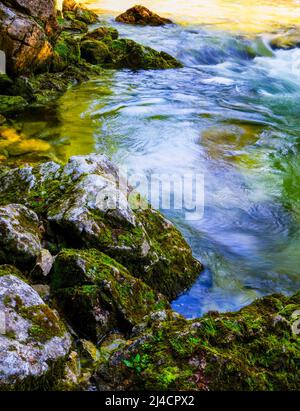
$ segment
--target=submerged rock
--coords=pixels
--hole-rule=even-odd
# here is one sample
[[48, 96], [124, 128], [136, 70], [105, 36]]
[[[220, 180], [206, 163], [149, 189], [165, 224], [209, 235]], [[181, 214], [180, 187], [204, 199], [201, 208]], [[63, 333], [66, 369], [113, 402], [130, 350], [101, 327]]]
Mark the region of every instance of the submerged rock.
[[144, 6], [138, 5], [129, 9], [125, 12], [117, 17], [115, 21], [128, 24], [141, 25], [146, 26], [144, 25], [160, 26], [168, 24], [174, 24], [171, 20], [162, 17], [152, 12]]
[[106, 255], [94, 250], [63, 250], [56, 258], [51, 283], [53, 292], [58, 305], [75, 330], [83, 337], [91, 339], [95, 342], [99, 341], [115, 327], [128, 332], [133, 326], [141, 322], [145, 316], [152, 312], [169, 306], [165, 298], [157, 294], [140, 280], [135, 278], [122, 266]]
[[4, 207], [0, 207], [0, 264], [13, 264], [18, 266], [23, 269], [29, 268], [35, 264], [35, 262], [41, 251], [41, 246], [39, 224], [39, 220], [36, 214], [24, 206], [19, 204], [11, 204]]
[[[60, 237], [62, 243], [77, 247], [96, 248], [112, 257], [127, 268], [133, 275], [138, 277], [157, 291], [162, 293], [171, 299], [191, 285], [200, 273], [202, 266], [192, 255], [191, 250], [178, 230], [158, 212], [150, 208], [138, 209], [139, 195], [130, 189], [119, 174], [118, 168], [103, 155], [73, 156], [65, 167], [53, 162], [46, 163], [34, 167], [25, 166], [0, 173], [0, 204], [9, 204], [16, 196], [41, 216], [49, 221], [52, 231]], [[130, 205], [136, 198], [137, 206]]]
[[0, 268], [0, 305], [1, 319], [0, 342], [0, 390], [48, 390], [53, 388], [64, 372], [64, 364], [71, 346], [71, 339], [57, 313], [49, 308], [32, 288], [15, 275], [13, 275], [13, 269]]
[[163, 320], [152, 318], [136, 335], [132, 335], [125, 346], [117, 347], [102, 363], [96, 375], [98, 389], [129, 390], [241, 390], [251, 391], [258, 390], [297, 390], [300, 382], [300, 346], [299, 336], [293, 333], [292, 324], [295, 319], [292, 314], [300, 309], [300, 294], [298, 293], [291, 298], [275, 295], [258, 300], [236, 313], [209, 313], [200, 319], [189, 321], [167, 312]]

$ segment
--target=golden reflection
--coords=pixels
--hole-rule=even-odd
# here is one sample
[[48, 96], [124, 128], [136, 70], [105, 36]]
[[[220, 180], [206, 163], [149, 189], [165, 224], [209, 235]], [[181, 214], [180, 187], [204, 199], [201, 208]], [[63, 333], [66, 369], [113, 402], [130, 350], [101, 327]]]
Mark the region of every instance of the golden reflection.
[[90, 5], [91, 8], [107, 11], [111, 11], [115, 14], [124, 11], [137, 3], [140, 3], [154, 11], [174, 18], [177, 22], [186, 23], [196, 23], [212, 25], [228, 30], [232, 30], [253, 33], [268, 31], [280, 26], [296, 25], [300, 23], [300, 1], [292, 0], [189, 0], [185, 2], [177, 0], [143, 0], [139, 2], [133, 0], [86, 0], [85, 3]]

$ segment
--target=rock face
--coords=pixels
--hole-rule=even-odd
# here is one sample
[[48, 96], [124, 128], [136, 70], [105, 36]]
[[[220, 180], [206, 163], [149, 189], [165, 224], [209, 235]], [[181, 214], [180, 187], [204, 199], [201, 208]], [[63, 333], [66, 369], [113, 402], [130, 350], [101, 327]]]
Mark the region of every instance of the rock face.
[[109, 257], [95, 250], [69, 250], [61, 251], [56, 258], [51, 284], [53, 294], [62, 311], [75, 330], [82, 336], [96, 342], [101, 341], [105, 335], [115, 328], [128, 332], [131, 328], [141, 322], [147, 314], [169, 306], [165, 298], [157, 294], [143, 282], [131, 276], [125, 268]]
[[211, 313], [198, 320], [188, 321], [169, 312], [161, 313], [160, 317], [150, 316], [149, 322], [136, 329], [136, 335], [132, 335], [126, 345], [120, 348], [116, 346], [108, 359], [104, 360], [96, 376], [98, 389], [129, 390], [211, 390], [243, 390], [247, 391], [264, 390], [297, 390], [300, 383], [300, 347], [299, 336], [292, 333], [293, 313], [300, 309], [300, 292], [290, 298], [276, 295], [258, 300], [237, 313], [229, 313], [225, 314]]
[[191, 285], [200, 273], [202, 265], [193, 258], [191, 250], [178, 230], [158, 212], [150, 208], [142, 209], [138, 206], [140, 201], [138, 193], [132, 192], [119, 174], [119, 170], [104, 155], [74, 156], [65, 167], [52, 162], [42, 164], [33, 168], [29, 166], [6, 171], [0, 174], [0, 204], [9, 204], [17, 196], [23, 200], [24, 204], [49, 221], [52, 231], [59, 234], [62, 243], [74, 247], [96, 248], [110, 256], [126, 267], [131, 274], [140, 278], [147, 284], [171, 299]]
[[0, 264], [13, 264], [25, 269], [34, 265], [37, 258], [41, 252], [41, 248], [39, 225], [39, 220], [36, 214], [22, 205], [16, 204], [12, 204], [4, 207], [0, 207]]
[[2, 2], [8, 6], [13, 8], [18, 11], [22, 12], [35, 18], [37, 18], [45, 22], [52, 19], [56, 18], [55, 0], [3, 0]]
[[[44, 30], [44, 27], [35, 21], [31, 16], [15, 10], [6, 6], [0, 2], [0, 49], [6, 53], [7, 67], [8, 73], [12, 75], [18, 75], [29, 72], [33, 72], [36, 70], [40, 70], [48, 65], [53, 53], [51, 44], [49, 42]], [[34, 3], [39, 4], [39, 1], [32, 1], [32, 6]], [[36, 12], [41, 9], [37, 6], [35, 9]], [[53, 5], [53, 3], [44, 1], [43, 3], [48, 3]]]
[[138, 5], [129, 9], [125, 12], [117, 17], [115, 21], [128, 24], [141, 25], [146, 26], [144, 25], [160, 26], [174, 23], [170, 20], [162, 17], [152, 12], [144, 6]]
[[0, 335], [0, 390], [25, 390], [49, 389], [55, 384], [56, 380], [62, 376], [65, 359], [70, 349], [71, 343], [70, 336], [66, 331], [57, 314], [46, 305], [36, 292], [13, 273], [15, 269], [1, 266], [0, 271], [0, 308], [2, 324]]

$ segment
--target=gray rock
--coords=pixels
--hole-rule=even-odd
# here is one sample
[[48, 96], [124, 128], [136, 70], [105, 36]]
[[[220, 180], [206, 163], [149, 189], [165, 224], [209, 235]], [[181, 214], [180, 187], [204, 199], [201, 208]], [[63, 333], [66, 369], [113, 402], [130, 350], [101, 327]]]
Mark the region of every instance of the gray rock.
[[31, 267], [35, 262], [41, 251], [41, 247], [39, 226], [39, 221], [38, 217], [35, 213], [24, 206], [19, 204], [11, 204], [4, 207], [0, 207], [0, 264], [13, 264], [25, 268]]
[[30, 389], [30, 381], [34, 381], [34, 388], [38, 388], [39, 380], [45, 385], [47, 377], [49, 384], [54, 383], [55, 376], [59, 377], [60, 369], [65, 357], [70, 352], [71, 342], [70, 337], [55, 311], [51, 310], [31, 287], [16, 276], [10, 274], [0, 277], [0, 311], [2, 315], [2, 324], [0, 335], [0, 389]]
[[44, 249], [42, 249], [37, 259], [35, 267], [33, 269], [30, 274], [30, 279], [35, 282], [40, 280], [42, 281], [46, 281], [49, 274], [52, 268], [54, 262], [54, 258], [48, 250]]

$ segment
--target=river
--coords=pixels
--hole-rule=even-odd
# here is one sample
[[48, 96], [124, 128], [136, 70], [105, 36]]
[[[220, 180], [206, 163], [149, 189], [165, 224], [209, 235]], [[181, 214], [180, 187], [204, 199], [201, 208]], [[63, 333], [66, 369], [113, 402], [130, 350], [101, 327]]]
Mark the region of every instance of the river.
[[[163, 2], [143, 1], [156, 11], [170, 15], [180, 24], [166, 27], [133, 27], [114, 23], [113, 16], [130, 5], [128, 1], [103, 1], [91, 6], [101, 8], [103, 22], [116, 26], [121, 35], [174, 55], [185, 65], [183, 69], [160, 71], [122, 71], [104, 70], [100, 77], [71, 89], [47, 110], [37, 108], [17, 118], [27, 138], [38, 137], [50, 142], [54, 156], [61, 158], [93, 152], [106, 153], [116, 162], [137, 173], [159, 173], [204, 175], [204, 218], [188, 222], [181, 211], [162, 210], [180, 229], [192, 247], [195, 256], [203, 262], [205, 269], [192, 288], [173, 302], [174, 309], [189, 318], [200, 316], [210, 310], [237, 310], [259, 296], [275, 292], [292, 293], [300, 288], [300, 49], [271, 52], [266, 45], [270, 32], [281, 25], [293, 24], [300, 14], [300, 4], [290, 1], [262, 1], [259, 6], [253, 1], [189, 1], [187, 6], [168, 0]], [[252, 58], [250, 53], [258, 51], [260, 56]]]

